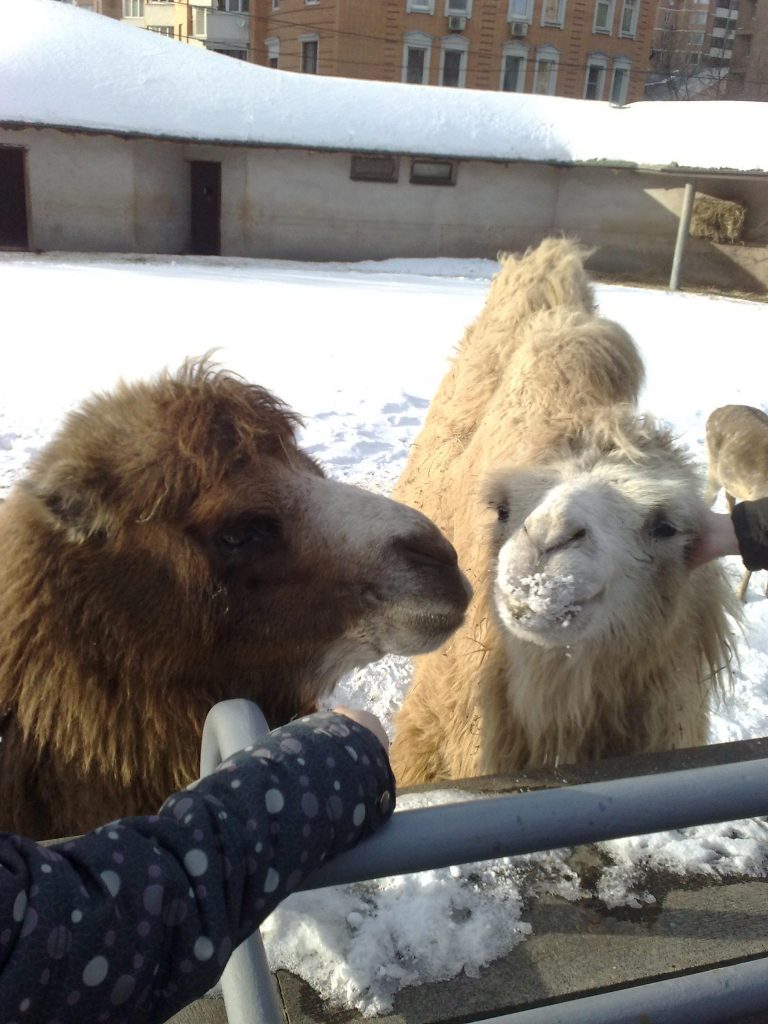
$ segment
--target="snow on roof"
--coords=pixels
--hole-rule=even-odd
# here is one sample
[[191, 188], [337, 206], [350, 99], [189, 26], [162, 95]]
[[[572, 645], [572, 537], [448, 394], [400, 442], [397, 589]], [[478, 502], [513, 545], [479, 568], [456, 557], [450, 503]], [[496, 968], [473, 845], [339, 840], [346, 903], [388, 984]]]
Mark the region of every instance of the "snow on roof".
[[53, 0], [17, 0], [4, 11], [0, 47], [0, 124], [22, 123], [225, 143], [401, 153], [500, 160], [618, 165], [768, 173], [768, 102], [642, 102], [619, 108], [603, 102], [302, 75], [249, 64], [186, 45]]

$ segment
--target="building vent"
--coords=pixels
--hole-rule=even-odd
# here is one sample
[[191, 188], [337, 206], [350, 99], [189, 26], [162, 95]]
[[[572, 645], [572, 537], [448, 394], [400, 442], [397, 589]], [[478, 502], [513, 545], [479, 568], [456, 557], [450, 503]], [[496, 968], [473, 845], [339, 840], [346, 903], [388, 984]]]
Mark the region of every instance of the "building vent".
[[466, 26], [466, 17], [460, 16], [448, 16], [448, 27], [449, 31], [463, 31]]
[[510, 22], [510, 35], [514, 38], [526, 37], [528, 30], [528, 24], [525, 22]]

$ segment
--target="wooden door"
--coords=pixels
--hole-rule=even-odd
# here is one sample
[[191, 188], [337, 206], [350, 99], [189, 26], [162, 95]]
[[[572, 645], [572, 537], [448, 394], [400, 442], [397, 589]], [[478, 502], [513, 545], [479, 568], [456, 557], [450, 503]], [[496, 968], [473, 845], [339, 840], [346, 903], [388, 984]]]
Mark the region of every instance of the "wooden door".
[[27, 198], [26, 189], [25, 150], [21, 148], [0, 146], [0, 246], [11, 248], [28, 248]]
[[220, 223], [221, 219], [221, 163], [206, 161], [192, 161], [191, 166], [191, 253], [199, 255], [220, 255], [221, 241]]

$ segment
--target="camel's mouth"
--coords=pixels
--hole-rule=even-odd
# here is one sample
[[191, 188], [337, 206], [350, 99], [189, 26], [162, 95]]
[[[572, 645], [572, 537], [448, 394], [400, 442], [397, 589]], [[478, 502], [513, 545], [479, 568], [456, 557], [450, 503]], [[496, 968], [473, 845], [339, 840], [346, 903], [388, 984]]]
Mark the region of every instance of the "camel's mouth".
[[395, 653], [408, 656], [427, 653], [437, 649], [459, 628], [464, 620], [464, 611], [453, 608], [446, 610], [437, 609], [427, 611], [422, 608], [399, 607], [391, 617], [388, 629], [390, 649]]
[[603, 591], [582, 595], [573, 576], [548, 576], [544, 574], [534, 574], [520, 579], [513, 587], [505, 588], [497, 584], [495, 589], [496, 603], [501, 619], [511, 632], [554, 645], [566, 645], [571, 642], [576, 634], [581, 635], [588, 629], [592, 614], [602, 597]]

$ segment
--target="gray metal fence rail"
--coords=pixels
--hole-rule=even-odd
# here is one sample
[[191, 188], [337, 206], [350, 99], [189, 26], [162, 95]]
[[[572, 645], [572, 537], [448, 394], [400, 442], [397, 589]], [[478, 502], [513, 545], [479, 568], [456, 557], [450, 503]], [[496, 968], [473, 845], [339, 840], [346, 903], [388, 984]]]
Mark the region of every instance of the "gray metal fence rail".
[[[310, 889], [671, 829], [768, 814], [768, 758], [750, 760], [508, 795], [494, 795], [459, 803], [398, 812], [384, 829], [307, 877], [302, 888]], [[673, 1024], [718, 1022], [768, 1007], [768, 957], [661, 981], [492, 1018], [492, 1024], [568, 1024], [637, 1021], [639, 1014], [653, 1014], [652, 1021]], [[259, 933], [236, 949], [221, 980], [229, 1024], [281, 1024], [281, 1013]], [[217, 705], [208, 716], [203, 736], [201, 774], [209, 774], [221, 760], [256, 741], [268, 728], [258, 708], [247, 700], [230, 700]]]

